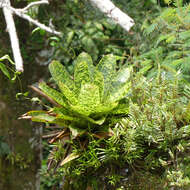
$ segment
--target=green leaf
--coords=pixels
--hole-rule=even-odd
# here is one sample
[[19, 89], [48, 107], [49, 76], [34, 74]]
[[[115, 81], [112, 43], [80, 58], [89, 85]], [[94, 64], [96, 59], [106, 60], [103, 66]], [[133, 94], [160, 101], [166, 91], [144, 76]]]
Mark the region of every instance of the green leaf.
[[80, 123], [81, 122], [81, 118], [77, 117], [78, 116], [75, 117], [67, 115], [62, 114], [58, 114], [56, 117], [55, 121], [65, 120], [66, 121], [71, 121]]
[[101, 103], [103, 101], [104, 89], [104, 78], [101, 72], [96, 69], [94, 71], [94, 79], [93, 83], [97, 86], [98, 86], [99, 90], [100, 98]]
[[182, 40], [186, 40], [190, 39], [190, 31], [188, 29], [187, 31], [181, 32], [179, 34], [179, 38]]
[[61, 92], [62, 90], [61, 86], [59, 86], [60, 82], [64, 83], [70, 90], [73, 90], [74, 88], [74, 83], [66, 69], [60, 62], [56, 61], [52, 61], [49, 66], [49, 69], [52, 76], [55, 81], [59, 87], [60, 88]]
[[92, 72], [91, 74], [89, 70], [88, 63], [85, 61], [79, 61], [81, 62], [77, 62], [76, 66], [75, 64], [74, 73], [74, 81], [76, 89], [75, 89], [77, 94], [78, 93], [79, 93], [81, 87], [81, 83], [82, 81], [86, 83], [92, 82], [93, 81], [93, 77]]
[[78, 102], [79, 102], [77, 106], [72, 106], [70, 107], [79, 113], [87, 116], [94, 112], [95, 108], [100, 104], [100, 101], [99, 88], [95, 85], [91, 83], [83, 83], [81, 87], [81, 89], [80, 93], [78, 97]]
[[11, 80], [11, 77], [9, 72], [4, 64], [0, 62], [0, 69], [4, 74], [6, 76]]
[[73, 30], [69, 32], [68, 32], [66, 40], [67, 46], [70, 44], [74, 36], [75, 32]]
[[41, 30], [40, 27], [36, 27], [33, 31], [32, 29], [32, 34], [34, 34], [36, 32]]
[[31, 120], [37, 122], [47, 122], [52, 123], [55, 119], [55, 117], [48, 114], [47, 112], [43, 111], [31, 111], [26, 114], [29, 116], [31, 116]]
[[71, 132], [72, 136], [72, 139], [76, 138], [76, 137], [81, 135], [85, 133], [87, 131], [84, 129], [80, 129], [80, 126], [79, 128], [76, 124], [76, 126], [74, 125], [70, 125], [69, 128]]
[[102, 125], [105, 121], [106, 120], [106, 116], [102, 116], [101, 118], [96, 119], [96, 120], [89, 117], [85, 117], [85, 119], [94, 124]]
[[4, 55], [4, 56], [0, 58], [0, 61], [8, 60], [12, 65], [15, 65], [15, 63], [10, 59], [9, 55]]
[[108, 55], [107, 55], [103, 57], [97, 66], [97, 68], [102, 74], [104, 78], [104, 96], [106, 96], [108, 92], [113, 78], [114, 78], [116, 69], [116, 61], [121, 58], [120, 57], [112, 55], [112, 54]]
[[180, 138], [183, 137], [183, 138], [189, 136], [190, 134], [190, 125], [185, 125], [187, 126], [182, 127], [178, 130], [178, 134], [177, 134]]
[[132, 71], [132, 67], [128, 67], [124, 68], [118, 71], [116, 76], [113, 81], [119, 83], [126, 83], [129, 79]]
[[130, 78], [130, 74], [132, 70], [132, 67], [128, 67], [130, 68], [123, 68], [123, 69], [118, 71], [116, 76], [115, 76], [111, 85], [110, 90], [108, 96], [105, 100], [106, 101], [114, 102], [118, 101], [126, 96], [127, 93], [130, 87], [130, 82], [128, 82], [129, 78]]
[[74, 105], [78, 103], [78, 101], [74, 93], [74, 91], [72, 91], [68, 88], [70, 87], [67, 87], [64, 83], [59, 81], [58, 84], [61, 90], [61, 91], [63, 94], [67, 99], [69, 104], [73, 104]]
[[65, 97], [62, 95], [64, 94], [62, 94], [56, 90], [51, 88], [48, 86], [43, 82], [39, 84], [39, 88], [48, 96], [54, 100], [59, 104], [65, 107], [68, 107], [67, 101]]
[[[87, 36], [83, 37], [81, 41], [84, 46], [84, 50], [89, 53], [90, 53], [95, 56], [95, 54], [96, 56], [99, 52], [99, 51], [95, 43], [92, 38], [91, 38]], [[93, 57], [95, 58], [97, 57]]]
[[57, 42], [60, 42], [60, 38], [59, 38], [55, 36], [51, 37], [48, 39], [53, 40]]
[[111, 88], [113, 89], [111, 90], [109, 95], [107, 99], [108, 102], [115, 102], [120, 100], [125, 97], [131, 86], [131, 83], [130, 82], [123, 84], [123, 83], [117, 86], [119, 87], [115, 88]]

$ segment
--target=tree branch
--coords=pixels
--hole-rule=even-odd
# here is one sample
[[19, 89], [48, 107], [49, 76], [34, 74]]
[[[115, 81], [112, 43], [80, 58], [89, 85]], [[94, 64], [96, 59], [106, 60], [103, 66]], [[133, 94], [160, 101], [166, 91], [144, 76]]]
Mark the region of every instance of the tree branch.
[[3, 11], [5, 18], [7, 26], [7, 30], [9, 34], [11, 45], [13, 53], [15, 63], [16, 67], [16, 70], [20, 72], [23, 72], [23, 62], [20, 50], [19, 43], [16, 31], [15, 24], [13, 18], [12, 11], [7, 7], [12, 5], [10, 5], [10, 0], [4, 0], [4, 3], [8, 6], [4, 6], [3, 9]]
[[61, 36], [61, 32], [59, 32], [50, 27], [46, 26], [38, 21], [30, 17], [29, 15], [25, 14], [27, 11], [29, 9], [34, 6], [42, 4], [47, 4], [49, 3], [48, 0], [44, 0], [33, 2], [27, 5], [25, 8], [21, 9], [16, 9], [12, 7], [11, 6], [10, 0], [0, 0], [0, 8], [3, 8], [3, 11], [5, 18], [7, 26], [7, 30], [9, 34], [10, 38], [11, 44], [12, 49], [15, 63], [16, 67], [16, 70], [20, 72], [23, 72], [23, 62], [22, 57], [20, 52], [19, 41], [17, 35], [14, 21], [13, 16], [13, 14], [15, 14], [20, 17], [26, 20], [44, 30], [50, 33]]
[[24, 9], [19, 9], [11, 8], [11, 11], [18, 16], [26, 20], [42, 29], [48, 32], [49, 33], [50, 33], [60, 36], [61, 34], [61, 32], [59, 32], [53, 29], [54, 28], [47, 27], [47, 26], [32, 18], [28, 15], [23, 12]]
[[41, 96], [43, 96], [45, 98], [54, 105], [58, 107], [60, 107], [60, 105], [55, 101], [44, 93], [38, 88], [34, 86], [30, 85], [29, 84], [29, 88], [30, 88], [40, 95]]
[[20, 9], [23, 10], [25, 12], [32, 7], [37, 5], [44, 4], [49, 4], [48, 0], [42, 0], [40, 1], [32, 2], [25, 7], [26, 8]]
[[127, 31], [129, 31], [131, 27], [135, 24], [133, 19], [128, 16], [128, 15], [123, 12], [117, 7], [109, 0], [89, 0], [91, 3], [101, 10], [104, 14], [110, 18], [118, 24], [124, 29]]

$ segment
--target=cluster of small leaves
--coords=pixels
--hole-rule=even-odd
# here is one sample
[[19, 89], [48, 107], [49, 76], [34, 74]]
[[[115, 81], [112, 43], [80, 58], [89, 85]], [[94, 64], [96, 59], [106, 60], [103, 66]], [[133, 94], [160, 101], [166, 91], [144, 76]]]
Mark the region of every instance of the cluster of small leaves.
[[189, 170], [190, 164], [189, 160], [185, 161], [190, 150], [190, 145], [188, 141], [190, 137], [189, 112], [189, 100], [179, 88], [179, 81], [178, 76], [173, 76], [173, 79], [169, 79], [166, 74], [162, 73], [161, 80], [155, 80], [151, 81], [141, 76], [133, 81], [132, 89], [132, 93], [130, 105], [129, 117], [125, 119], [120, 123], [123, 128], [123, 139], [120, 141], [123, 148], [125, 159], [138, 171], [139, 169], [142, 173], [142, 169], [153, 175], [155, 173], [160, 175], [165, 184], [162, 188], [167, 189], [171, 187], [181, 187], [185, 189], [190, 187], [190, 181]]
[[[65, 189], [99, 189], [104, 186], [110, 189], [115, 189], [124, 186], [129, 189], [141, 189], [143, 184], [143, 189], [162, 189], [179, 188], [188, 189], [190, 186], [190, 178], [189, 174], [190, 166], [190, 161], [188, 157], [190, 150], [190, 145], [188, 141], [190, 137], [190, 129], [189, 100], [179, 87], [179, 76], [173, 76], [172, 80], [167, 78], [167, 75], [162, 75], [160, 79], [148, 80], [139, 73], [132, 81], [132, 87], [128, 95], [130, 102], [130, 107], [128, 116], [120, 119], [113, 129], [113, 136], [108, 139], [103, 139], [97, 140], [91, 136], [87, 137], [89, 142], [85, 150], [80, 150], [79, 143], [73, 142], [74, 152], [79, 153], [80, 157], [64, 165], [59, 170], [65, 177]], [[148, 181], [145, 177], [150, 178]], [[156, 179], [159, 178], [159, 183]], [[146, 185], [144, 180], [146, 180]]]
[[187, 80], [189, 80], [190, 67], [189, 66], [189, 56], [190, 50], [189, 52], [190, 34], [189, 30], [190, 10], [190, 5], [186, 4], [186, 5], [182, 7], [182, 1], [175, 1], [175, 5], [178, 7], [171, 7], [163, 9], [160, 15], [153, 20], [152, 21], [146, 20], [142, 27], [144, 31], [145, 37], [149, 39], [151, 38], [152, 44], [149, 44], [149, 50], [144, 51], [140, 56], [135, 57], [136, 63], [140, 64], [143, 68], [145, 73], [150, 77], [155, 76], [160, 68], [168, 72], [172, 71], [179, 70], [183, 73], [183, 77]]

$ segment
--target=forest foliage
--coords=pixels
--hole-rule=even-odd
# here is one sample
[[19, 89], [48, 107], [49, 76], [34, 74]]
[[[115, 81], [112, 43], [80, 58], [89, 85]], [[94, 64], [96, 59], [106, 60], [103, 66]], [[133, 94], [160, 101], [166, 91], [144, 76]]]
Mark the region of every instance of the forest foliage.
[[[44, 141], [44, 157], [41, 170], [41, 189], [90, 190], [108, 189], [118, 190], [127, 189], [132, 190], [167, 189], [190, 189], [190, 161], [189, 157], [190, 149], [189, 141], [190, 137], [190, 77], [189, 54], [190, 34], [189, 30], [190, 18], [190, 6], [187, 1], [178, 0], [170, 1], [148, 1], [128, 0], [114, 1], [117, 5], [135, 19], [136, 24], [130, 32], [126, 33], [119, 27], [96, 10], [86, 1], [79, 1], [65, 1], [59, 6], [59, 2], [55, 1], [50, 8], [39, 8], [36, 17], [47, 22], [50, 17], [55, 16], [54, 24], [63, 31], [63, 37], [48, 36], [43, 30], [33, 30], [30, 43], [33, 50], [37, 46], [43, 49], [45, 44], [52, 48], [50, 53], [42, 63], [49, 64], [50, 78], [44, 78], [45, 82], [39, 82], [39, 89], [43, 95], [42, 104], [42, 110], [27, 111], [21, 118], [44, 123], [44, 132], [53, 135], [49, 142]], [[9, 74], [4, 65], [0, 63], [0, 68], [9, 79]], [[53, 13], [59, 7], [58, 16]]]

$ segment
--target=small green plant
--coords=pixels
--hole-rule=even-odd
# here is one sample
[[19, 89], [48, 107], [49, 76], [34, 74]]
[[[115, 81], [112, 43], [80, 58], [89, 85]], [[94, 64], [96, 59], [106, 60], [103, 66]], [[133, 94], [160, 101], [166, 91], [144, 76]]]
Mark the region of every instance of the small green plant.
[[[93, 134], [94, 137], [103, 138], [111, 135], [111, 128], [118, 120], [119, 116], [124, 115], [125, 117], [128, 112], [128, 104], [125, 99], [125, 97], [130, 88], [130, 84], [129, 80], [131, 69], [126, 67], [119, 70], [117, 68], [117, 61], [120, 57], [111, 55], [107, 55], [103, 57], [97, 66], [94, 66], [91, 57], [85, 53], [81, 53], [74, 63], [74, 76], [71, 76], [63, 65], [57, 61], [53, 61], [49, 66], [49, 69], [52, 76], [59, 89], [53, 89], [43, 82], [39, 83], [39, 87], [45, 95], [55, 106], [45, 111], [31, 111], [21, 117], [22, 118], [28, 118], [36, 122], [41, 122], [60, 125], [63, 129], [57, 136], [57, 138], [53, 138], [51, 142], [67, 137], [74, 139], [83, 135]], [[62, 165], [79, 156], [72, 152], [69, 156], [62, 161]], [[53, 155], [60, 159], [60, 156], [56, 156], [56, 150]]]
[[146, 19], [142, 27], [144, 33], [144, 37], [147, 39], [151, 39], [153, 43], [148, 45], [139, 56], [134, 57], [135, 62], [136, 60], [137, 65], [141, 67], [146, 75], [150, 78], [154, 76], [158, 73], [160, 69], [166, 71], [169, 76], [171, 72], [180, 70], [183, 74], [183, 78], [188, 81], [190, 81], [189, 75], [190, 71], [189, 62], [189, 54], [190, 52], [188, 48], [190, 41], [189, 23], [190, 17], [190, 5], [188, 4], [182, 7], [180, 1], [175, 1], [175, 5], [178, 7], [170, 7], [162, 11], [161, 14], [154, 19], [150, 20]]

